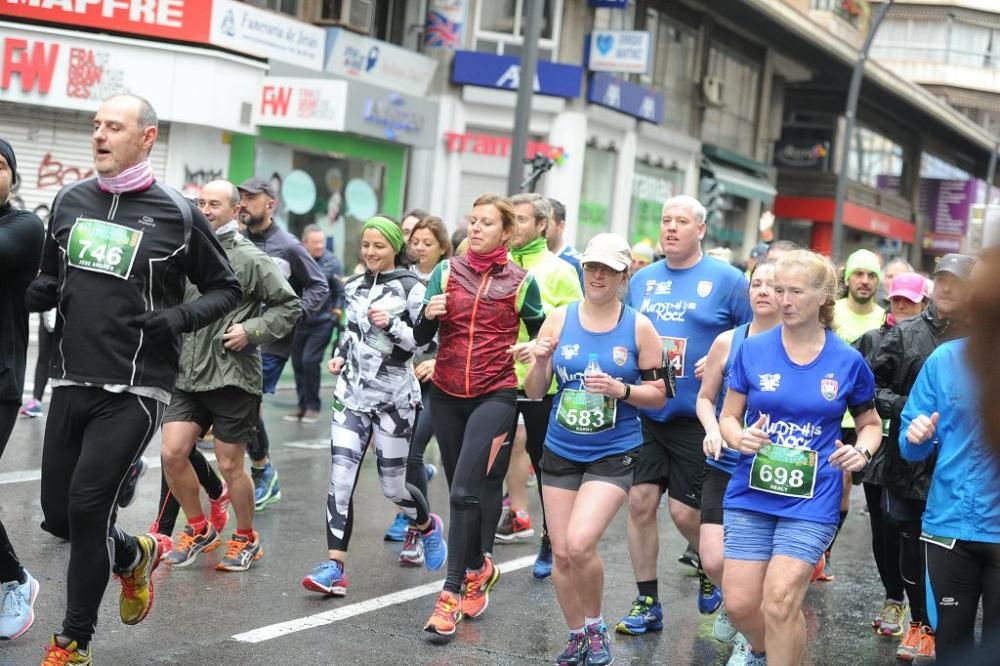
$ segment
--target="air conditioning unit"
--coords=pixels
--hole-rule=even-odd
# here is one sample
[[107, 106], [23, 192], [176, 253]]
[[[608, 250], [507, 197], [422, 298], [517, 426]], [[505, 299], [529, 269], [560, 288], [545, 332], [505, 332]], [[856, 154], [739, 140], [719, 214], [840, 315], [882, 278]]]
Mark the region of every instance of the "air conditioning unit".
[[321, 7], [318, 24], [327, 25], [338, 25], [363, 34], [371, 34], [374, 20], [374, 0], [323, 0]]
[[705, 103], [709, 106], [716, 107], [720, 107], [724, 105], [723, 98], [723, 92], [724, 82], [722, 78], [718, 77], [705, 77], [702, 81], [702, 96]]

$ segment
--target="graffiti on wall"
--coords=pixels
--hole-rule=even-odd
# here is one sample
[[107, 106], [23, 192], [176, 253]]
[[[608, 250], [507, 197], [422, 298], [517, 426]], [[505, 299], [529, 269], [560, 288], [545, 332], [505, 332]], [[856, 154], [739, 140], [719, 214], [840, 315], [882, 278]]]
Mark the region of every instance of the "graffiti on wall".
[[196, 198], [202, 187], [209, 182], [220, 179], [224, 177], [223, 169], [219, 168], [192, 167], [186, 163], [184, 166], [184, 183], [182, 189], [182, 193], [189, 198]]
[[47, 152], [43, 157], [38, 167], [35, 186], [37, 189], [60, 188], [76, 181], [91, 177], [94, 173], [94, 169], [90, 166], [76, 166], [56, 159], [51, 152]]

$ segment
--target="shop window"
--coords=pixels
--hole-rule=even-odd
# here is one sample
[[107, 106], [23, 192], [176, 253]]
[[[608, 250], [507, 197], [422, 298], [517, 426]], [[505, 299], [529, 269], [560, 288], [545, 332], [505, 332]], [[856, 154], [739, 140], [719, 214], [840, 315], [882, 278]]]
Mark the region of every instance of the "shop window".
[[259, 8], [298, 17], [299, 7], [299, 0], [241, 0], [247, 4]]
[[898, 179], [903, 175], [903, 148], [890, 139], [866, 127], [858, 126], [855, 130], [853, 139], [849, 147], [848, 172], [849, 179], [878, 189], [898, 189]]
[[576, 244], [582, 248], [596, 234], [609, 231], [611, 224], [611, 212], [613, 201], [615, 183], [612, 174], [616, 173], [617, 154], [613, 148], [601, 148], [594, 145], [589, 145], [585, 148], [580, 206], [577, 224]]
[[648, 75], [640, 77], [641, 83], [660, 89], [664, 92], [664, 125], [686, 133], [689, 129], [694, 105], [695, 85], [694, 69], [697, 35], [695, 30], [656, 10], [648, 9], [645, 29], [653, 35], [654, 47], [653, 64]]
[[674, 165], [667, 167], [650, 164], [644, 161], [638, 161], [635, 165], [632, 182], [632, 193], [628, 240], [632, 243], [646, 241], [655, 247], [659, 242], [663, 203], [671, 197], [680, 193], [684, 179], [684, 173]]
[[[519, 56], [525, 27], [525, 18], [524, 14], [527, 4], [524, 0], [496, 0], [488, 2], [478, 2], [476, 8], [476, 35], [475, 50], [503, 55]], [[557, 49], [562, 11], [563, 0], [543, 0], [541, 35], [539, 42], [539, 59], [551, 59]]]
[[382, 163], [328, 153], [316, 153], [298, 150], [291, 146], [262, 141], [258, 146], [256, 173], [271, 179], [279, 194], [278, 205], [274, 220], [298, 238], [306, 225], [317, 224], [327, 234], [329, 246], [342, 261], [346, 271], [350, 273], [359, 262], [359, 251], [362, 225], [369, 217], [382, 210], [386, 167]]
[[717, 106], [710, 106], [705, 110], [702, 132], [702, 141], [724, 147], [746, 156], [754, 157], [754, 140], [759, 108], [759, 93], [761, 74], [761, 64], [744, 55], [714, 42], [710, 48], [706, 76], [721, 80], [721, 98]]

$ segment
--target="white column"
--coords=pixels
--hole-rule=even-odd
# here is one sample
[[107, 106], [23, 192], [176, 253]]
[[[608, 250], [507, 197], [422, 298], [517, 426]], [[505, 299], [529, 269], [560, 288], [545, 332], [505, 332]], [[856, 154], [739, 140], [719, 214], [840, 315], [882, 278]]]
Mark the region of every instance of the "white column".
[[454, 231], [460, 223], [463, 210], [459, 199], [461, 188], [461, 152], [448, 153], [446, 149], [447, 143], [445, 136], [447, 132], [465, 133], [467, 125], [463, 102], [454, 94], [441, 96], [438, 123], [439, 140], [434, 151], [433, 167], [429, 175], [430, 189], [428, 193], [428, 211], [439, 213], [449, 231]]
[[559, 113], [553, 120], [549, 136], [549, 143], [554, 146], [560, 146], [565, 150], [567, 157], [563, 164], [554, 166], [545, 177], [545, 195], [556, 198], [566, 206], [566, 221], [565, 242], [575, 245], [583, 176], [584, 158], [587, 136], [587, 116], [581, 111], [571, 110]]
[[616, 173], [608, 175], [615, 178], [615, 186], [611, 212], [611, 232], [627, 238], [632, 195], [633, 177], [637, 152], [637, 135], [634, 128], [625, 132], [617, 158]]

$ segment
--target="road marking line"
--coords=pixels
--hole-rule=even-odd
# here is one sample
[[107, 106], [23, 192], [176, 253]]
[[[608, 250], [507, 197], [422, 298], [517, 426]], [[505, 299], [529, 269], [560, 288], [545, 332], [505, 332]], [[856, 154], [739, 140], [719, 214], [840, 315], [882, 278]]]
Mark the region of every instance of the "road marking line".
[[[258, 643], [314, 628], [327, 625], [389, 606], [398, 605], [421, 597], [440, 592], [444, 581], [441, 580], [396, 592], [328, 611], [288, 621], [270, 625], [232, 636], [233, 640], [246, 643]], [[497, 564], [502, 574], [525, 568], [534, 564], [536, 556], [532, 555]]]
[[294, 448], [312, 450], [318, 450], [330, 448], [330, 443], [329, 439], [316, 439], [314, 440], [310, 440], [292, 441], [283, 443], [282, 446], [289, 448]]
[[[39, 481], [41, 478], [41, 469], [28, 470], [0, 473], [0, 485], [4, 485], [32, 481]], [[159, 455], [154, 458], [144, 457], [142, 458], [146, 465], [147, 469], [157, 469], [161, 467], [161, 461]], [[215, 453], [202, 452], [208, 461], [216, 461]]]

